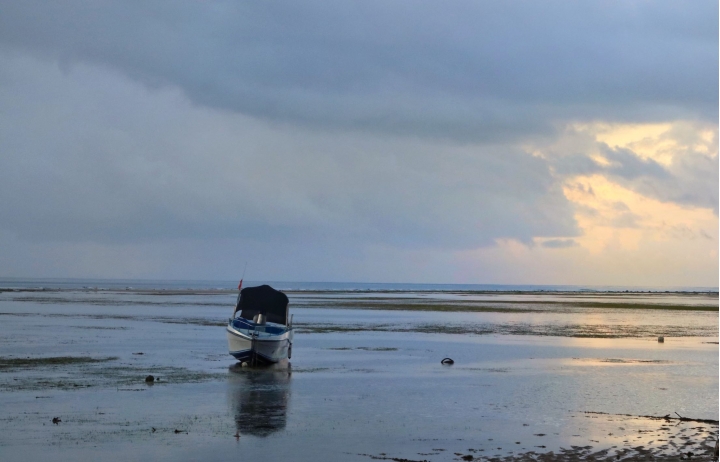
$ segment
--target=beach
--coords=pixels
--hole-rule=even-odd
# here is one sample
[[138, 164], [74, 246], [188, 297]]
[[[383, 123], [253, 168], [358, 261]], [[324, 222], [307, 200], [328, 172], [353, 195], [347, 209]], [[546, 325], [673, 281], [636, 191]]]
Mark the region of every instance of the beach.
[[[214, 288], [16, 288], [0, 289], [0, 452], [5, 460], [39, 460], [52, 453], [53, 460], [101, 459], [106, 460], [226, 460], [231, 458], [263, 460], [392, 460], [396, 461], [511, 460], [709, 460], [718, 432], [718, 292], [620, 292], [427, 290], [288, 290], [296, 332], [292, 360], [278, 367], [256, 370], [238, 367], [228, 354], [224, 326], [232, 312], [237, 291]], [[455, 361], [451, 366], [440, 364], [447, 356]]]

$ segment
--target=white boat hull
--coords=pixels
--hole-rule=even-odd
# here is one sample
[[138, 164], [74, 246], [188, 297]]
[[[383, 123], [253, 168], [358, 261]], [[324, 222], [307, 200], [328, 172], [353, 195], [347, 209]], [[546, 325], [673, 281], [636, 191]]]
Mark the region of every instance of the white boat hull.
[[283, 332], [275, 333], [262, 331], [267, 326], [256, 326], [254, 330], [240, 327], [232, 322], [227, 325], [227, 333], [229, 348], [229, 353], [239, 361], [254, 364], [272, 364], [290, 357], [293, 333], [291, 328], [271, 326], [273, 330]]

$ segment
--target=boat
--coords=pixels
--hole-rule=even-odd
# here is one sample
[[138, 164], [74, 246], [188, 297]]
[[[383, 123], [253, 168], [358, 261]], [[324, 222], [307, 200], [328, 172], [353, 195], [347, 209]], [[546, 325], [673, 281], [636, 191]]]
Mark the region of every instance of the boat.
[[227, 328], [227, 334], [230, 354], [239, 361], [250, 366], [275, 364], [283, 360], [291, 358], [293, 336], [292, 319], [289, 315], [289, 300], [283, 292], [278, 291], [267, 285], [263, 285], [255, 287], [248, 287], [240, 290], [233, 315], [229, 320]]

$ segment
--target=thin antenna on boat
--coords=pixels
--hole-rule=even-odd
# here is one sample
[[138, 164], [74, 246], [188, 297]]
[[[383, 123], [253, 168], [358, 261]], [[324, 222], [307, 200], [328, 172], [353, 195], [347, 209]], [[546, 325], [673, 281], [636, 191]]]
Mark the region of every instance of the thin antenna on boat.
[[238, 294], [236, 302], [235, 309], [233, 313], [233, 319], [234, 317], [236, 312], [240, 301], [242, 284], [247, 267], [247, 260], [245, 263], [243, 272], [238, 287]]
[[[246, 271], [247, 266], [247, 262], [246, 261], [245, 265], [241, 278], [238, 285], [238, 291], [241, 291], [245, 273]], [[239, 296], [241, 295], [238, 295], [238, 302], [239, 300]]]

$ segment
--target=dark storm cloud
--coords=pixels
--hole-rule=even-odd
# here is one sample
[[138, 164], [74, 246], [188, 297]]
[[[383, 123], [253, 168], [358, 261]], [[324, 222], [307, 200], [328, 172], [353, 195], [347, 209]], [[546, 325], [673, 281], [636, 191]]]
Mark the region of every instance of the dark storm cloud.
[[611, 118], [615, 120], [646, 121], [682, 117], [716, 120], [718, 92], [718, 4], [713, 1], [687, 3], [631, 1], [563, 2], [431, 2], [427, 1], [299, 2], [160, 2], [95, 1], [43, 2], [4, 2], [0, 8], [0, 43], [66, 63], [90, 62], [109, 66], [149, 85], [178, 85], [196, 103], [271, 119], [325, 128], [334, 127], [472, 140], [509, 139], [552, 130], [552, 122], [573, 119]]
[[304, 247], [333, 240], [359, 246], [370, 243], [417, 249], [424, 248], [466, 249], [493, 244], [499, 236], [530, 242], [534, 236], [577, 235], [573, 212], [545, 161], [509, 146], [460, 146], [394, 137], [369, 137], [354, 133], [322, 134], [269, 125], [247, 117], [193, 106], [177, 91], [152, 92], [112, 72], [84, 66], [65, 74], [50, 65], [33, 59], [3, 56], [11, 63], [0, 75], [7, 84], [0, 88], [0, 151], [4, 153], [0, 181], [0, 218], [3, 228], [27, 239], [120, 243], [176, 238], [213, 239], [240, 238], [266, 242], [293, 242]]

